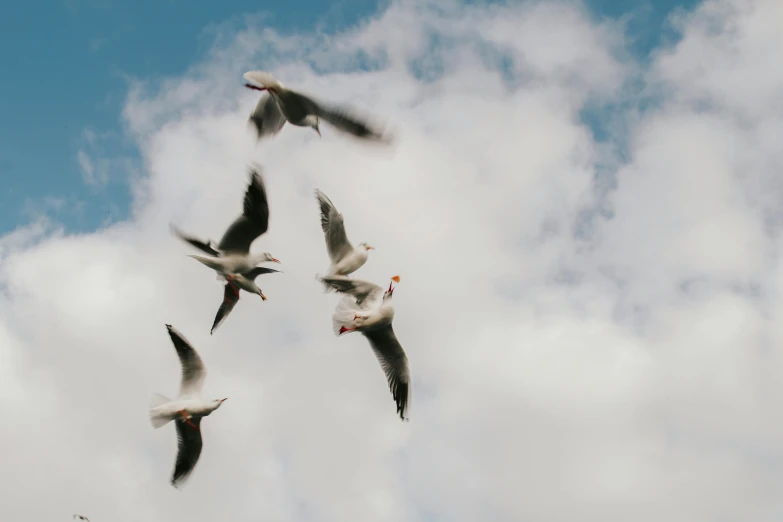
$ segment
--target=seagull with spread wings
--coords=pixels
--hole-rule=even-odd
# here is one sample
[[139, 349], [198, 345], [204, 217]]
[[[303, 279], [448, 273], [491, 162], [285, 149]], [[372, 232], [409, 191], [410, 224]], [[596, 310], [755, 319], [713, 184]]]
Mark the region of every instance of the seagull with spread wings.
[[227, 398], [205, 401], [200, 396], [206, 374], [206, 369], [199, 355], [182, 334], [170, 325], [166, 325], [167, 329], [180, 360], [182, 372], [179, 396], [173, 400], [159, 394], [154, 394], [150, 404], [149, 416], [153, 427], [157, 429], [171, 421], [175, 421], [178, 440], [178, 453], [170, 483], [177, 488], [184, 484], [198, 462], [203, 445], [200, 427], [201, 419], [219, 408]]
[[400, 417], [403, 421], [408, 420], [407, 414], [411, 395], [411, 380], [407, 357], [393, 330], [392, 323], [394, 316], [392, 297], [394, 291], [393, 282], [399, 283], [399, 276], [394, 276], [387, 290], [376, 284], [343, 276], [334, 275], [319, 278], [319, 280], [336, 291], [345, 294], [338, 304], [333, 315], [333, 327], [336, 335], [357, 331], [363, 334], [368, 340], [385, 374]]
[[319, 127], [321, 119], [326, 121], [341, 131], [363, 139], [390, 144], [391, 138], [380, 130], [372, 127], [370, 123], [352, 110], [342, 107], [329, 107], [302, 94], [287, 88], [270, 73], [263, 71], [248, 71], [243, 76], [248, 83], [244, 85], [251, 89], [268, 92], [259, 101], [249, 120], [255, 127], [258, 139], [277, 134], [287, 121], [294, 126], [311, 127], [321, 136]]
[[256, 267], [244, 274], [225, 275], [226, 284], [224, 290], [224, 298], [222, 303], [219, 308], [210, 331], [210, 336], [217, 329], [228, 316], [235, 306], [239, 299], [241, 289], [247, 292], [259, 295], [264, 301], [268, 299], [254, 281], [259, 275], [271, 273], [279, 273], [279, 271], [274, 269], [263, 267]]
[[257, 165], [250, 168], [250, 183], [244, 194], [243, 213], [228, 227], [217, 247], [210, 241], [205, 242], [187, 235], [171, 224], [171, 231], [181, 239], [211, 256], [207, 257], [194, 255], [189, 256], [223, 275], [244, 274], [250, 271], [259, 263], [268, 261], [279, 263], [279, 260], [273, 257], [267, 252], [256, 254], [250, 254], [250, 246], [258, 237], [267, 232], [269, 224], [269, 209], [265, 187], [261, 174], [261, 168]]
[[343, 216], [337, 210], [329, 198], [317, 188], [315, 194], [320, 206], [321, 216], [321, 225], [325, 238], [328, 253], [332, 264], [327, 275], [349, 275], [363, 266], [368, 258], [368, 252], [375, 248], [364, 242], [360, 243], [355, 247], [349, 242], [345, 230]]

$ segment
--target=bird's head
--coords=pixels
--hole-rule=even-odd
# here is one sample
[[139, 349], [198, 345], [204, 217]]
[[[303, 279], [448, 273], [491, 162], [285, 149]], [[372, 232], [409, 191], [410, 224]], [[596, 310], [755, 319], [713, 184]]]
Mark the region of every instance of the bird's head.
[[223, 398], [221, 399], [217, 399], [212, 401], [212, 405], [214, 406], [214, 410], [218, 409], [227, 398]]
[[392, 298], [394, 289], [393, 283], [395, 282], [399, 283], [400, 279], [401, 278], [397, 275], [391, 278], [390, 284], [388, 289], [385, 293], [383, 297], [385, 298], [383, 299], [388, 299]]
[[267, 252], [265, 252], [259, 256], [260, 260], [259, 262], [269, 262], [280, 263], [280, 261]]
[[374, 247], [371, 246], [365, 242], [363, 242], [358, 245], [362, 247], [367, 251], [374, 250]]

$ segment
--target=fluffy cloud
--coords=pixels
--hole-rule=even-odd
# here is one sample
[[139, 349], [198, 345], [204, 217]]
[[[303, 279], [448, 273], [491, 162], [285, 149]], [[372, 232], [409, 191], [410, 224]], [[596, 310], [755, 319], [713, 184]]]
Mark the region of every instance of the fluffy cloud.
[[[0, 388], [2, 487], [8, 492], [0, 511], [6, 519], [57, 520], [79, 511], [94, 520], [456, 521], [579, 520], [694, 521], [777, 520], [781, 512], [779, 459], [783, 429], [778, 409], [781, 340], [780, 180], [783, 81], [771, 52], [783, 43], [771, 22], [782, 12], [778, 1], [706, 1], [675, 21], [684, 37], [643, 67], [627, 57], [621, 26], [596, 22], [583, 6], [565, 1], [482, 7], [402, 1], [343, 34], [289, 35], [258, 27], [234, 33], [183, 77], [133, 84], [124, 112], [128, 135], [138, 143], [146, 169], [133, 183], [134, 207], [130, 220], [87, 235], [69, 235], [43, 220], [0, 239]], [[411, 423], [400, 423], [376, 360], [361, 336], [334, 337], [329, 322], [336, 297], [323, 294], [313, 276], [328, 266], [313, 189], [327, 193], [345, 216], [349, 239], [377, 246], [356, 277], [382, 282], [399, 273], [395, 328], [410, 360], [414, 385]], [[284, 273], [260, 278], [267, 303], [246, 294], [214, 337], [207, 334], [223, 292], [211, 271], [184, 256], [190, 249], [170, 236], [167, 223], [215, 240], [239, 211], [251, 160], [264, 165], [271, 209], [270, 231], [255, 245], [281, 259]], [[275, 139], [256, 144], [245, 122], [258, 97], [240, 86], [243, 70], [270, 69], [285, 83], [326, 100], [348, 102], [388, 118], [400, 139], [392, 151], [365, 146], [324, 127], [322, 140], [311, 130], [287, 126]], [[203, 424], [205, 447], [199, 466], [183, 492], [167, 484], [177, 446], [173, 427], [153, 431], [146, 416], [149, 395], [176, 393], [180, 369], [163, 324], [172, 323], [200, 350], [209, 370], [204, 394], [231, 399]], [[622, 103], [646, 102], [625, 115], [616, 149], [598, 144], [579, 115], [587, 105]]]

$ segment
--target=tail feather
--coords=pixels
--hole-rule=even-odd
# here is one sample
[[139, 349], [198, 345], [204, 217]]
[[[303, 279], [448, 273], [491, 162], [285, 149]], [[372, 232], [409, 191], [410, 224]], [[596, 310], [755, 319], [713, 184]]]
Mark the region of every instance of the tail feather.
[[159, 414], [155, 409], [172, 401], [168, 397], [155, 393], [151, 397], [149, 409], [150, 420], [154, 428], [157, 429], [168, 423], [171, 419]]
[[[332, 320], [333, 324], [333, 330], [336, 336], [341, 335], [341, 330], [343, 328], [352, 328], [354, 324], [354, 318], [357, 312], [361, 310], [361, 309], [350, 295], [345, 295], [338, 303], [333, 314]], [[342, 332], [343, 333], [351, 333], [349, 332]]]

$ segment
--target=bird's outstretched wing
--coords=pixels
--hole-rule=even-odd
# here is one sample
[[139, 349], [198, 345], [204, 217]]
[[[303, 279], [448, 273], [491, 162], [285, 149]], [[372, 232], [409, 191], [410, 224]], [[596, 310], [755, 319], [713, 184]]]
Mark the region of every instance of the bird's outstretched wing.
[[240, 298], [239, 293], [239, 289], [229, 282], [227, 282], [224, 289], [224, 298], [218, 310], [211, 329], [210, 331], [210, 335], [222, 324], [231, 312]]
[[249, 271], [243, 274], [247, 279], [253, 280], [259, 276], [259, 275], [273, 273], [279, 273], [280, 271], [271, 268], [263, 267], [255, 267]]
[[397, 412], [403, 421], [408, 420], [407, 413], [409, 407], [411, 382], [407, 357], [396, 336], [391, 324], [383, 328], [361, 332], [369, 341], [374, 352], [386, 376], [389, 387], [397, 407]]
[[184, 397], [197, 394], [201, 391], [206, 374], [206, 369], [200, 357], [196, 351], [184, 337], [181, 333], [172, 326], [167, 324], [166, 326], [181, 363], [182, 371], [181, 383], [179, 397]]
[[358, 305], [362, 305], [366, 301], [373, 301], [381, 297], [384, 293], [384, 289], [375, 283], [351, 278], [347, 276], [332, 275], [317, 278], [329, 288], [338, 292], [353, 295]]
[[219, 257], [220, 253], [211, 246], [211, 242], [204, 242], [186, 234], [179, 229], [174, 225], [170, 223], [170, 228], [173, 234], [180, 238], [182, 240], [210, 255], [214, 257]]
[[200, 427], [201, 417], [193, 417], [188, 421], [181, 419], [176, 419], [176, 426], [178, 441], [178, 451], [171, 481], [172, 486], [179, 488], [184, 484], [194, 469], [199, 459], [203, 444]]
[[328, 252], [332, 263], [336, 264], [354, 248], [348, 240], [344, 226], [344, 221], [342, 216], [337, 210], [329, 198], [320, 190], [316, 189], [315, 193], [319, 203], [321, 214], [321, 224], [325, 239]]
[[260, 167], [255, 166], [250, 168], [250, 183], [245, 193], [243, 205], [243, 213], [228, 227], [217, 248], [225, 252], [229, 251], [233, 252], [248, 253], [252, 242], [267, 231], [269, 222], [269, 210], [265, 188]]
[[279, 107], [274, 97], [268, 94], [264, 94], [260, 99], [249, 119], [256, 131], [258, 140], [277, 134], [282, 128], [286, 122], [285, 117]]
[[360, 115], [357, 110], [346, 107], [330, 106], [317, 102], [313, 99], [303, 94], [288, 90], [289, 99], [304, 109], [307, 113], [312, 114], [329, 123], [341, 131], [363, 139], [391, 144], [391, 136], [372, 123], [366, 116]]

